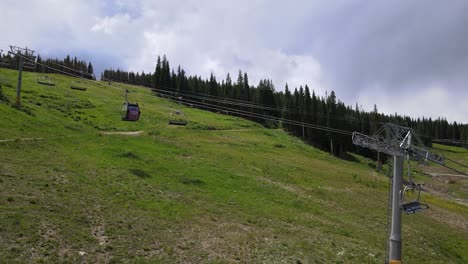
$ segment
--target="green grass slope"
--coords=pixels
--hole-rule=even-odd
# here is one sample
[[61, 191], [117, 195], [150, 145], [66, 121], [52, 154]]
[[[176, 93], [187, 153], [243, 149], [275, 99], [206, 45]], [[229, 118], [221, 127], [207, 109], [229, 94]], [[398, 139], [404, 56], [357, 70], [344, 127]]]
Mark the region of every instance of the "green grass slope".
[[[70, 90], [71, 78], [55, 74], [57, 87], [37, 85], [35, 81], [38, 74], [25, 72], [22, 96], [23, 112], [11, 107], [6, 101], [14, 102], [17, 72], [0, 68], [0, 77], [4, 96], [0, 108], [0, 263], [77, 262], [104, 263], [383, 263], [385, 251], [388, 179], [369, 168], [365, 159], [358, 157], [356, 162], [343, 161], [305, 144], [282, 131], [265, 129], [254, 123], [239, 118], [187, 108], [183, 109], [190, 123], [187, 127], [174, 127], [167, 124], [170, 112], [177, 109], [177, 105], [154, 96], [144, 88], [118, 85], [121, 89], [97, 82], [89, 86], [87, 91]], [[468, 263], [467, 221], [468, 213], [466, 206], [424, 193], [422, 198], [431, 203], [431, 209], [419, 214], [403, 217], [403, 256], [405, 263]], [[123, 101], [123, 87], [133, 91], [129, 98], [140, 103], [143, 112], [139, 122], [120, 121], [120, 108]], [[143, 131], [141, 135], [102, 134], [108, 132]]]

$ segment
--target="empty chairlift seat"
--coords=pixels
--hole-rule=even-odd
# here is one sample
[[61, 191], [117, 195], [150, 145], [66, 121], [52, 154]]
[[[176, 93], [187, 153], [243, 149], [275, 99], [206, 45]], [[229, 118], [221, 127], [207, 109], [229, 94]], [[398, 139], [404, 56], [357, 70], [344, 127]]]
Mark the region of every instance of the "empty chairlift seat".
[[418, 201], [413, 201], [411, 202], [410, 202], [402, 204], [402, 208], [406, 214], [413, 214], [419, 211], [424, 210], [429, 208], [430, 207], [426, 204], [423, 204]]
[[51, 77], [49, 77], [45, 75], [41, 76], [37, 78], [37, 83], [40, 84], [44, 85], [55, 86], [55, 79]]
[[[429, 208], [430, 207], [426, 204], [420, 202], [420, 197], [421, 187], [419, 184], [417, 185], [413, 183], [409, 186], [405, 186], [405, 188], [401, 191], [400, 200], [400, 206], [403, 211], [407, 214], [413, 214], [419, 211], [421, 211]], [[407, 201], [408, 198], [406, 194], [409, 192], [416, 193], [416, 198], [411, 201]]]
[[169, 121], [169, 124], [172, 125], [176, 125], [185, 126], [187, 125], [187, 121], [183, 119], [184, 114], [179, 110], [178, 111], [171, 113], [171, 117]]
[[178, 125], [185, 126], [187, 125], [187, 121], [181, 120], [169, 120], [169, 124], [172, 125]]
[[76, 90], [85, 91], [87, 90], [87, 86], [85, 82], [81, 80], [77, 81], [72, 81], [70, 85], [70, 88]]

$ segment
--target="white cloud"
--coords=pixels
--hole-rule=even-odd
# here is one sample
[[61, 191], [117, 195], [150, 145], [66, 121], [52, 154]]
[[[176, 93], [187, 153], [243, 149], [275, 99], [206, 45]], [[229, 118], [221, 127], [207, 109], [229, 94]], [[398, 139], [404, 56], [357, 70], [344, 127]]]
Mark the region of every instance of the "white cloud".
[[[181, 65], [189, 75], [197, 74], [207, 79], [212, 71], [220, 81], [228, 72], [235, 81], [239, 69], [248, 72], [250, 84], [258, 84], [260, 79], [272, 78], [277, 90], [283, 90], [286, 81], [291, 89], [306, 84], [319, 95], [324, 95], [326, 90], [335, 90], [339, 98], [349, 104], [359, 103], [371, 110], [374, 104], [387, 113], [397, 112], [417, 116], [446, 116], [450, 120], [468, 121], [468, 108], [463, 99], [468, 97], [466, 89], [459, 89], [467, 82], [466, 77], [460, 77], [456, 85], [440, 78], [450, 79], [450, 67], [440, 69], [440, 74], [429, 81], [439, 81], [437, 85], [424, 85], [414, 82], [411, 70], [417, 66], [413, 63], [399, 68], [393, 64], [403, 59], [397, 56], [386, 59], [371, 38], [367, 44], [360, 41], [362, 37], [382, 34], [392, 36], [392, 32], [368, 31], [369, 18], [384, 17], [379, 25], [395, 25], [394, 15], [382, 16], [371, 7], [376, 5], [366, 5], [359, 17], [349, 15], [362, 9], [354, 1], [338, 4], [327, 4], [304, 0], [292, 3], [281, 1], [251, 0], [239, 1], [191, 0], [172, 1], [152, 0], [78, 0], [60, 1], [56, 0], [30, 1], [3, 0], [0, 4], [0, 16], [3, 21], [22, 21], [13, 26], [8, 23], [0, 23], [0, 48], [7, 49], [9, 44], [27, 46], [49, 56], [78, 55], [92, 61], [97, 71], [110, 67], [149, 72], [154, 71], [157, 55], [166, 54], [173, 68]], [[384, 61], [387, 69], [398, 69], [405, 74], [395, 75], [393, 70], [387, 72], [391, 76], [403, 76], [406, 80], [383, 81], [379, 69]], [[369, 66], [364, 67], [360, 51], [371, 49], [373, 74], [369, 74]], [[466, 72], [468, 61], [461, 56], [458, 65], [460, 72]], [[379, 85], [370, 86], [365, 80], [381, 80]], [[400, 13], [397, 4], [392, 4], [393, 13]], [[426, 72], [421, 70], [420, 78], [426, 78]], [[458, 86], [454, 96], [448, 92]], [[398, 91], [392, 89], [394, 84], [398, 84]], [[420, 61], [422, 56], [416, 57], [412, 61]], [[353, 35], [353, 42], [345, 41]], [[350, 23], [358, 18], [359, 24]], [[439, 31], [444, 30], [444, 25], [440, 25]], [[26, 8], [34, 11], [25, 13]], [[413, 54], [402, 52], [409, 57]], [[449, 67], [452, 60], [447, 58]]]
[[385, 89], [382, 86], [376, 85], [359, 93], [357, 101], [362, 105], [365, 110], [371, 111], [375, 103], [378, 107], [379, 112], [390, 114], [397, 113], [401, 115], [408, 115], [414, 117], [423, 117], [430, 118], [446, 117], [449, 122], [455, 121], [468, 123], [468, 104], [466, 104], [466, 97], [458, 96], [447, 92], [448, 88], [438, 84], [431, 84], [420, 92], [415, 94], [410, 88], [402, 92], [392, 93], [389, 88]]
[[97, 18], [97, 23], [92, 26], [91, 31], [96, 32], [103, 32], [107, 34], [111, 34], [115, 33], [116, 30], [120, 30], [124, 25], [128, 24], [130, 20], [130, 16], [127, 14], [119, 14], [111, 17], [107, 16], [106, 16], [102, 18]]

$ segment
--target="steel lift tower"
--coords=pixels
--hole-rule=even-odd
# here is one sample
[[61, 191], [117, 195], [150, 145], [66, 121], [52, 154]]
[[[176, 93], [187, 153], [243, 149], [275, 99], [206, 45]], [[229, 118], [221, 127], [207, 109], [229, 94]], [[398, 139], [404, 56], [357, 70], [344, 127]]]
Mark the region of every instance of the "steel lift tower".
[[[354, 132], [352, 138], [353, 144], [375, 150], [393, 156], [393, 177], [391, 203], [391, 224], [388, 249], [388, 263], [393, 264], [397, 264], [401, 263], [402, 240], [401, 235], [401, 212], [403, 211], [409, 215], [430, 207], [419, 202], [420, 186], [410, 181], [409, 185], [403, 188], [404, 161], [405, 157], [411, 159], [422, 162], [429, 160], [434, 160], [441, 163], [444, 161], [443, 157], [431, 152], [426, 149], [421, 141], [411, 128], [396, 125], [388, 123], [382, 126], [372, 137], [358, 132]], [[417, 200], [409, 202], [405, 202], [405, 191], [418, 191]]]
[[[19, 57], [18, 73], [18, 83], [17, 87], [16, 104], [17, 107], [20, 107], [21, 90], [22, 82], [22, 77], [23, 67], [26, 68], [31, 69], [35, 69], [35, 62], [36, 56], [33, 55], [35, 51], [27, 48], [23, 48], [15, 46], [10, 45], [10, 49], [9, 53]], [[24, 60], [25, 59], [28, 61], [24, 62]]]

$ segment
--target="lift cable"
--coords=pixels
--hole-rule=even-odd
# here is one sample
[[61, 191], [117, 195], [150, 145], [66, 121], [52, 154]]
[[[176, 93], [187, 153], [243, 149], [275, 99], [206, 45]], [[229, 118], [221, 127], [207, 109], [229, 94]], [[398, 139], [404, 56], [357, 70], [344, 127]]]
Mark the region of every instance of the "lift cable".
[[[181, 99], [189, 104], [201, 107], [214, 110], [228, 112], [241, 115], [267, 120], [281, 122], [293, 125], [305, 127], [329, 132], [338, 133], [351, 136], [353, 132], [344, 130], [327, 127], [315, 125], [308, 123], [302, 123], [297, 121], [286, 119], [270, 116], [243, 111], [231, 108], [218, 106], [214, 106], [210, 104], [204, 103], [186, 99]], [[179, 99], [175, 96], [165, 95], [174, 99]]]
[[[352, 135], [351, 131], [342, 130], [333, 128], [315, 125], [308, 123], [304, 123], [297, 121], [275, 117], [253, 113], [246, 111], [239, 110], [226, 107], [219, 106], [215, 107], [213, 105], [205, 103], [201, 103], [197, 101], [182, 99], [185, 101], [190, 101], [192, 105], [197, 105], [209, 109], [213, 109], [219, 111], [228, 111], [236, 114], [258, 118], [273, 121], [279, 121], [293, 125], [301, 126], [309, 128], [321, 130], [329, 132], [338, 133], [346, 135]], [[50, 69], [60, 72], [69, 76], [80, 78], [82, 76], [79, 76], [69, 73], [60, 70], [41, 63], [37, 63]], [[145, 93], [134, 92], [146, 96], [154, 97], [154, 95], [144, 94]], [[96, 80], [84, 79], [91, 82], [99, 82]], [[110, 85], [111, 87], [122, 90], [122, 88]], [[173, 98], [179, 98], [174, 96], [166, 95]]]
[[[278, 107], [268, 106], [263, 104], [255, 103], [247, 101], [228, 98], [201, 93], [179, 90], [166, 86], [160, 86], [158, 86], [164, 88], [159, 90], [164, 90], [176, 94], [183, 94], [184, 96], [191, 97], [191, 95], [196, 95], [204, 97], [205, 100], [208, 100], [212, 98], [221, 100], [223, 102], [232, 102], [230, 104], [234, 104], [233, 102], [236, 102], [240, 104], [244, 104], [248, 107], [257, 108], [265, 107], [264, 108], [272, 111], [297, 113], [304, 116], [308, 116], [325, 117], [333, 119], [349, 121], [354, 122], [363, 122], [364, 120], [353, 117], [345, 117], [331, 116], [324, 114], [310, 114], [300, 113], [300, 109], [294, 108]], [[158, 89], [152, 87], [152, 84], [139, 82], [137, 85], [141, 85], [145, 87], [153, 89]], [[107, 78], [105, 79], [116, 82], [120, 82], [112, 79]], [[168, 91], [164, 89], [172, 90], [173, 91]], [[372, 123], [378, 123], [376, 122], [369, 122]], [[210, 96], [211, 98], [205, 98]], [[122, 83], [127, 84], [123, 82], [122, 82]]]
[[433, 159], [429, 158], [414, 151], [410, 151], [415, 155], [416, 155], [420, 157], [428, 160], [435, 163], [452, 170], [457, 172], [463, 175], [468, 176], [468, 174], [465, 173], [453, 168], [442, 163]]
[[457, 164], [466, 168], [468, 168], [468, 166], [467, 166], [463, 164], [453, 160], [446, 157], [443, 158], [446, 160], [448, 160], [456, 164]]

